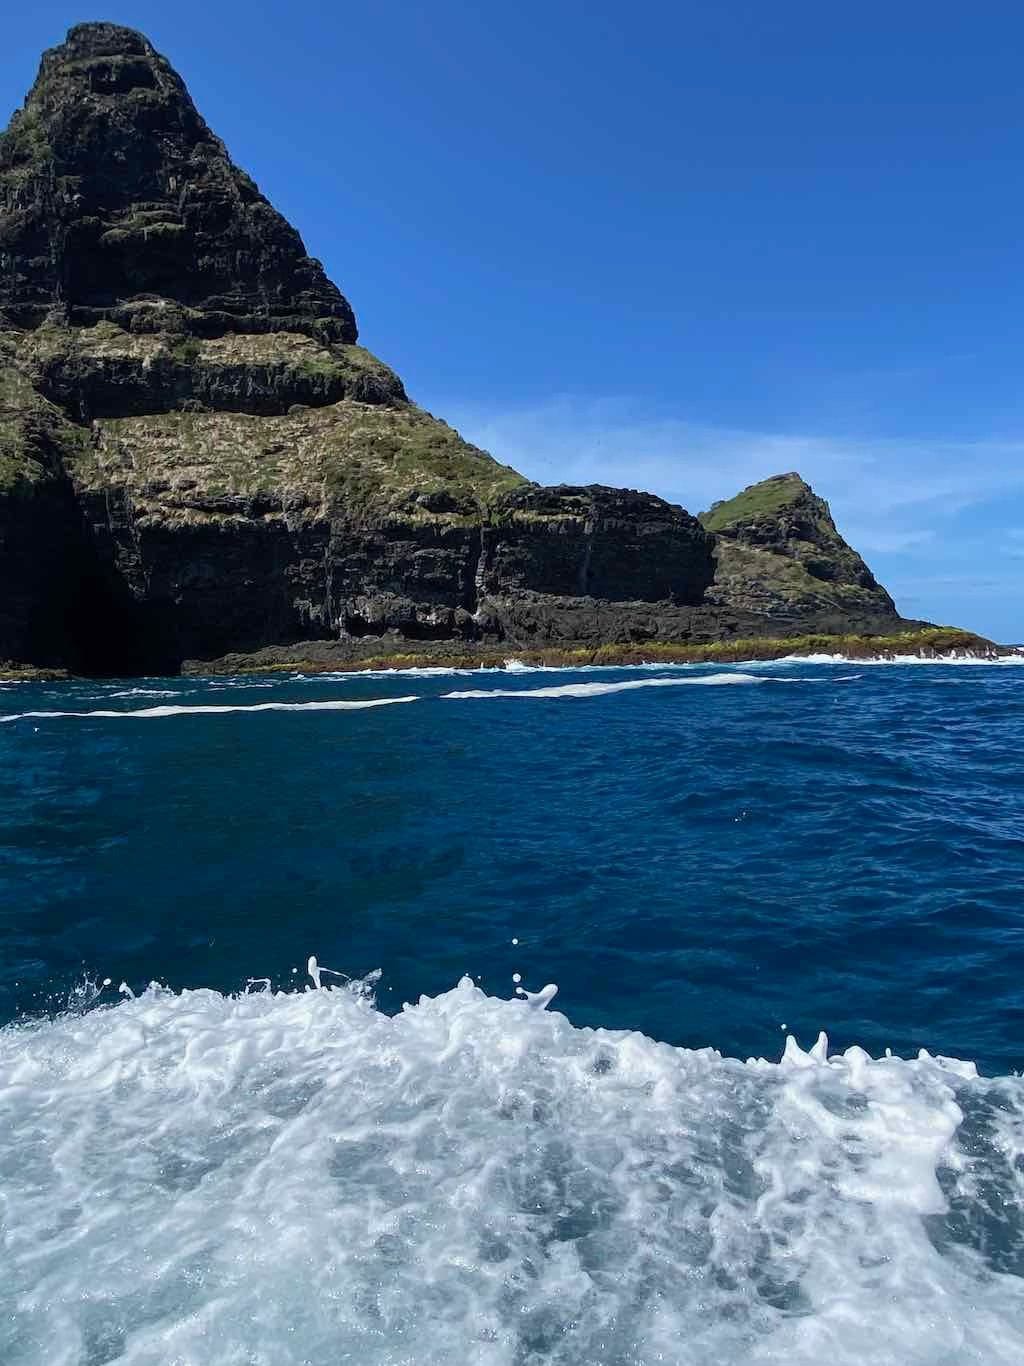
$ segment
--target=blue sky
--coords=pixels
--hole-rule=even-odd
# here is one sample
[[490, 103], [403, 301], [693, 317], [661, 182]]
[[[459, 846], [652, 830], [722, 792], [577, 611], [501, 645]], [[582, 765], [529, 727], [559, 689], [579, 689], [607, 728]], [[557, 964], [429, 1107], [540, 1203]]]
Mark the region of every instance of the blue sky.
[[810, 480], [907, 614], [966, 625], [1008, 640], [1024, 639], [1024, 391], [1021, 380], [1024, 111], [1020, 74], [1024, 11], [1018, 3], [805, 3], [801, 0], [639, 0], [628, 6], [600, 0], [519, 0], [513, 5], [378, 0], [374, 5], [105, 0], [102, 10], [38, 0], [5, 15], [0, 120], [21, 102], [43, 50], [80, 19], [107, 18], [141, 27], [180, 70], [208, 122], [302, 235], [355, 306], [364, 343], [396, 367], [417, 401], [534, 478], [545, 481], [601, 481], [649, 488], [696, 511], [758, 477], [794, 468]]

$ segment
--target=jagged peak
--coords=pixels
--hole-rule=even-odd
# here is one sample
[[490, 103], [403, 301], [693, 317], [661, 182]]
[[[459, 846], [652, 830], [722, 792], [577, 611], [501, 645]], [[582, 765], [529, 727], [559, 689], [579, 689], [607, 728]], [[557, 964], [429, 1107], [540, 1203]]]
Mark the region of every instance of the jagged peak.
[[0, 314], [17, 327], [35, 327], [47, 319], [87, 326], [108, 319], [136, 332], [167, 328], [213, 337], [228, 332], [301, 332], [326, 342], [355, 342], [357, 331], [351, 307], [307, 250], [298, 233], [266, 200], [199, 115], [180, 76], [143, 33], [113, 23], [96, 22], [74, 26], [62, 44], [47, 51], [25, 105], [0, 137]]
[[859, 554], [848, 544], [836, 527], [828, 504], [798, 472], [790, 471], [752, 484], [730, 499], [717, 502], [698, 518], [707, 531], [715, 533], [724, 547], [735, 546], [771, 554], [799, 563], [812, 579], [831, 584], [844, 584], [876, 594], [880, 610], [895, 611], [894, 606]]
[[48, 51], [44, 56], [44, 61], [64, 56], [74, 59], [96, 56], [133, 55], [154, 55], [154, 49], [147, 37], [138, 30], [108, 21], [97, 20], [79, 23], [69, 28], [64, 43]]
[[[821, 502], [810, 485], [798, 472], [792, 471], [768, 477], [748, 486], [731, 498], [717, 501], [705, 512], [700, 515], [700, 520], [708, 530], [720, 532], [741, 523], [775, 515], [788, 505], [811, 498]], [[822, 502], [823, 511], [828, 515], [827, 505]]]
[[25, 99], [25, 109], [45, 119], [61, 102], [79, 97], [85, 89], [93, 98], [122, 96], [132, 89], [162, 87], [165, 97], [171, 95], [188, 108], [195, 123], [195, 131], [213, 136], [196, 112], [184, 83], [169, 61], [160, 54], [145, 34], [135, 29], [105, 21], [94, 21], [75, 25], [69, 29], [63, 42], [43, 52], [35, 81]]

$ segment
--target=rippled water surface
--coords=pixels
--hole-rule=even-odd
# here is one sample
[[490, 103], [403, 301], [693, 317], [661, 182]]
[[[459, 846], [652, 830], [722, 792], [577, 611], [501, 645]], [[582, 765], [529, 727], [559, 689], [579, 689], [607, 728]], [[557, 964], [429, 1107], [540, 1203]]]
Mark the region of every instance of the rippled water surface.
[[[778, 663], [727, 668], [482, 672], [159, 681], [0, 688], [0, 1214], [0, 1361], [7, 1362], [610, 1362], [1016, 1362], [1024, 1358], [1024, 1006], [1024, 670], [1017, 667]], [[357, 980], [380, 968], [374, 983], [308, 991], [307, 955]], [[516, 974], [529, 992], [557, 982], [553, 1005], [514, 997]]]
[[309, 953], [356, 976], [381, 967], [384, 1007], [447, 989], [468, 972], [490, 993], [509, 994], [517, 970], [529, 986], [557, 980], [562, 1007], [574, 1023], [639, 1029], [664, 1042], [776, 1055], [783, 1023], [804, 1036], [829, 1027], [834, 1042], [904, 1052], [937, 1047], [999, 1073], [1024, 1064], [1024, 671], [1014, 667], [842, 665], [712, 669], [450, 674], [11, 688], [0, 692], [0, 715], [41, 712], [1, 724], [0, 1009], [7, 1018], [62, 999], [80, 975], [236, 990], [254, 975], [284, 986]]

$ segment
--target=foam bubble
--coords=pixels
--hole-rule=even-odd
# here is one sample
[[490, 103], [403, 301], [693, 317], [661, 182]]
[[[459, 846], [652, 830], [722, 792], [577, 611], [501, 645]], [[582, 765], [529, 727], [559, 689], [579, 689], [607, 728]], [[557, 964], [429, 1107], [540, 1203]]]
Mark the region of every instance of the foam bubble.
[[[515, 989], [517, 997], [522, 998], [530, 1006], [544, 1011], [557, 994], [558, 988], [556, 984], [550, 983], [537, 992], [531, 992], [519, 985]], [[513, 980], [521, 981], [520, 974], [515, 974]]]
[[671, 1048], [633, 1033], [573, 1028], [561, 1014], [489, 997], [465, 978], [456, 989], [387, 1017], [352, 988], [239, 994], [151, 989], [116, 1005], [0, 1029], [0, 1180], [6, 1237], [0, 1292], [0, 1359], [13, 1366], [60, 1362], [196, 1363], [480, 1363], [490, 1366], [650, 1363], [923, 1366], [934, 1361], [1016, 1364], [1024, 1355], [1024, 1081], [978, 1078], [970, 1066], [934, 1057], [872, 1059], [859, 1048], [829, 1058], [826, 1040], [806, 1052], [791, 1038], [779, 1063]]

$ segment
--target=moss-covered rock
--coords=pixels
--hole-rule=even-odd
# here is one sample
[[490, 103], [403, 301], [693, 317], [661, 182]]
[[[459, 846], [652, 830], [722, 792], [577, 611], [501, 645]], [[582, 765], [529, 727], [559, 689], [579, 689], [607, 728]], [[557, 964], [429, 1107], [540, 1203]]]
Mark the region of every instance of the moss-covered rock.
[[731, 499], [714, 504], [699, 520], [717, 538], [717, 569], [712, 601], [735, 610], [769, 615], [782, 622], [817, 616], [823, 629], [840, 630], [896, 615], [891, 596], [880, 586], [859, 554], [839, 534], [828, 506], [798, 474], [790, 472], [751, 485]]
[[23, 334], [7, 334], [21, 367], [43, 394], [62, 405], [81, 422], [189, 408], [271, 415], [287, 413], [293, 406], [321, 406], [349, 398], [366, 403], [403, 403], [406, 397], [401, 381], [393, 371], [360, 345], [320, 342], [300, 333], [227, 334], [212, 338], [200, 338], [178, 330], [179, 318], [172, 312], [167, 331], [131, 332], [108, 320], [83, 328], [50, 322]]
[[185, 672], [230, 674], [289, 672], [313, 673], [340, 670], [403, 670], [436, 667], [471, 669], [505, 669], [510, 662], [536, 666], [576, 668], [598, 665], [609, 667], [651, 664], [738, 664], [786, 659], [822, 658], [892, 661], [908, 658], [942, 660], [995, 660], [1006, 657], [1008, 651], [976, 633], [945, 627], [927, 627], [881, 635], [859, 634], [818, 634], [777, 638], [757, 637], [697, 644], [656, 640], [586, 646], [547, 646], [536, 648], [496, 648], [485, 643], [443, 642], [412, 648], [395, 641], [383, 652], [378, 641], [315, 642], [284, 647], [269, 647], [250, 654], [232, 654], [221, 659], [187, 661]]

